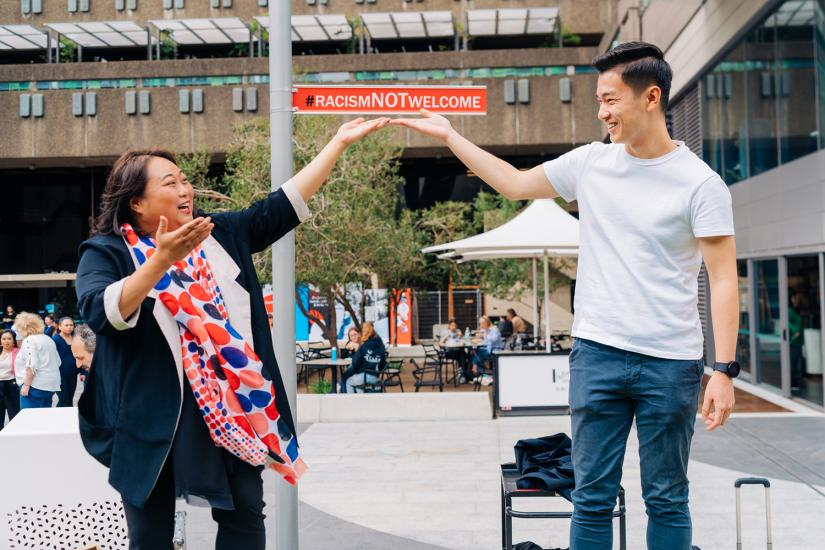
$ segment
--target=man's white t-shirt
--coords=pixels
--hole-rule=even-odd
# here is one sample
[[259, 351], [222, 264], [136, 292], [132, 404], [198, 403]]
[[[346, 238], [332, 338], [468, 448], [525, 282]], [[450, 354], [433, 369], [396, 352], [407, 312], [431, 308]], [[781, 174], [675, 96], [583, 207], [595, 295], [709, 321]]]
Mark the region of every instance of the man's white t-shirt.
[[734, 235], [731, 194], [721, 178], [681, 142], [675, 141], [678, 146], [674, 151], [654, 159], [641, 159], [631, 156], [622, 144], [593, 143], [575, 149], [543, 165], [547, 177], [561, 197], [568, 201], [578, 200], [580, 218], [580, 246], [576, 286], [573, 337], [588, 339], [621, 349], [661, 358], [696, 360], [703, 356], [703, 336], [698, 310], [698, 276], [702, 262], [698, 237]]

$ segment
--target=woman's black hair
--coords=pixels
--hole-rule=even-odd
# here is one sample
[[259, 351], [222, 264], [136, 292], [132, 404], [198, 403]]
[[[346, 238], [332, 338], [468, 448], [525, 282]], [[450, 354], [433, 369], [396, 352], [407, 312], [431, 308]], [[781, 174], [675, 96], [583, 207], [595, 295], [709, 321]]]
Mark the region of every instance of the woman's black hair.
[[592, 66], [602, 73], [618, 67], [622, 68], [620, 74], [623, 82], [631, 88], [638, 94], [642, 93], [648, 86], [655, 85], [661, 89], [661, 98], [660, 102], [663, 112], [667, 111], [672, 78], [672, 71], [669, 65], [664, 59], [664, 55], [660, 48], [652, 44], [634, 41], [622, 43], [604, 53], [599, 55], [592, 60]]
[[111, 234], [121, 234], [120, 226], [125, 222], [135, 225], [135, 219], [130, 203], [132, 199], [142, 197], [147, 181], [147, 163], [153, 157], [163, 158], [177, 165], [175, 157], [171, 152], [159, 149], [141, 150], [134, 150], [130, 149], [121, 155], [114, 164], [107, 180], [101, 199], [100, 211], [95, 219], [92, 234], [106, 235]]
[[13, 347], [17, 347], [17, 342], [16, 335], [12, 330], [6, 329], [7, 330], [3, 330], [0, 334], [0, 339], [4, 335], [8, 333], [12, 336], [13, 346]]

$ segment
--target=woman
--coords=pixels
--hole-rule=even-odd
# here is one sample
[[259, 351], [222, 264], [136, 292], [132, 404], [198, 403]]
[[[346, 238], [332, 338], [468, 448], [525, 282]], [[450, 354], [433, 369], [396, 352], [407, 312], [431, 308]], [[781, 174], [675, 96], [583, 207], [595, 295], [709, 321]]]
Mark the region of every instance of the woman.
[[[492, 383], [492, 379], [487, 371], [486, 363], [491, 360], [493, 352], [504, 348], [503, 341], [499, 330], [491, 321], [488, 316], [482, 316], [479, 320], [479, 326], [483, 334], [483, 344], [475, 350], [472, 363], [473, 363], [472, 370], [474, 377], [482, 377], [480, 381], [482, 385], [488, 385]], [[474, 379], [474, 382], [478, 380]]]
[[19, 350], [16, 346], [15, 334], [9, 330], [4, 330], [0, 336], [0, 430], [2, 430], [5, 414], [8, 413], [10, 422], [20, 410], [20, 401], [19, 390], [15, 378], [15, 371], [14, 362]]
[[33, 408], [51, 408], [54, 395], [60, 389], [60, 376], [59, 371], [60, 359], [54, 341], [44, 334], [45, 324], [40, 316], [32, 313], [23, 312], [16, 316], [14, 324], [14, 330], [22, 343], [14, 364], [16, 380], [20, 388], [20, 409]]
[[343, 349], [342, 348], [341, 358], [347, 358], [352, 356], [359, 348], [361, 341], [361, 332], [356, 326], [351, 326], [348, 330], [348, 340]]
[[356, 120], [343, 125], [316, 158], [277, 191], [243, 211], [194, 217], [194, 190], [169, 153], [160, 151], [128, 151], [115, 162], [104, 189], [94, 236], [81, 245], [76, 287], [80, 312], [97, 336], [94, 358], [79, 405], [81, 438], [88, 452], [109, 469], [109, 483], [122, 494], [131, 549], [172, 549], [176, 496], [206, 500], [218, 525], [216, 549], [264, 549], [265, 543], [261, 471], [271, 467], [294, 485], [305, 468], [298, 452], [295, 426], [275, 360], [266, 311], [251, 254], [263, 251], [309, 216], [306, 202], [318, 191], [338, 158], [350, 144], [387, 124], [388, 119]]
[[353, 356], [351, 366], [342, 374], [341, 389], [342, 393], [352, 393], [363, 392], [364, 383], [374, 384], [378, 381], [376, 376], [365, 372], [366, 370], [377, 371], [383, 370], [385, 363], [386, 350], [382, 340], [375, 331], [372, 323], [368, 321], [362, 323], [361, 345]]
[[55, 342], [60, 359], [60, 390], [58, 394], [58, 407], [71, 407], [73, 404], [73, 400], [77, 385], [78, 370], [76, 365], [76, 361], [72, 353], [71, 345], [74, 337], [74, 321], [69, 317], [62, 317], [56, 325], [57, 329], [57, 333], [52, 337]]
[[2, 322], [5, 329], [11, 329], [17, 314], [13, 305], [9, 304], [6, 307], [4, 316]]

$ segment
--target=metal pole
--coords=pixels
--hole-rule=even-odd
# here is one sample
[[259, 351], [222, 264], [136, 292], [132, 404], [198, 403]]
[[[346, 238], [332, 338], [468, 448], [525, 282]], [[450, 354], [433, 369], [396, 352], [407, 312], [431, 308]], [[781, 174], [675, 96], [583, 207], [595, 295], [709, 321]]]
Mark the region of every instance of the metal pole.
[[359, 45], [359, 54], [365, 54], [365, 47], [364, 26], [363, 19], [359, 17], [358, 21]]
[[537, 342], [538, 336], [538, 311], [537, 288], [537, 262], [534, 257], [532, 260], [532, 289], [533, 311], [533, 333], [534, 341]]
[[[270, 2], [269, 10], [270, 24], [269, 40], [270, 46], [269, 66], [270, 78], [271, 185], [274, 191], [293, 176], [292, 128], [292, 85], [291, 2]], [[272, 261], [273, 265], [274, 349], [291, 410], [297, 424], [295, 341], [295, 235], [293, 230], [273, 245]], [[298, 550], [298, 509], [297, 488], [279, 478], [276, 485], [276, 550]]]
[[545, 334], [546, 350], [549, 354], [551, 350], [550, 333], [550, 318], [549, 279], [549, 269], [548, 256], [545, 254], [543, 258], [544, 278], [544, 330]]

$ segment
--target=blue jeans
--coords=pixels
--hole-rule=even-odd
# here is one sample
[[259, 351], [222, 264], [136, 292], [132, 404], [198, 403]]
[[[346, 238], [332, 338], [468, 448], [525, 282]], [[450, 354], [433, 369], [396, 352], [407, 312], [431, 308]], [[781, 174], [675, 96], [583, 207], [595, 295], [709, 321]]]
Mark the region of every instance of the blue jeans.
[[341, 386], [341, 393], [364, 393], [363, 385], [366, 383], [369, 384], [377, 384], [378, 378], [371, 374], [359, 373], [348, 377]]
[[491, 368], [487, 368], [486, 363], [490, 360], [491, 356], [487, 349], [483, 347], [478, 347], [475, 351], [472, 362], [475, 367], [476, 367], [477, 375], [479, 375], [492, 372]]
[[612, 548], [612, 513], [621, 478], [627, 438], [635, 416], [638, 435], [642, 491], [648, 517], [647, 550], [690, 550], [692, 529], [688, 503], [687, 465], [704, 365], [702, 360], [678, 360], [662, 359], [622, 350], [584, 339], [577, 339], [570, 357], [569, 401], [572, 415], [572, 454], [576, 484], [572, 497], [574, 508], [570, 537], [570, 550], [603, 550]]
[[52, 400], [55, 392], [40, 390], [29, 386], [29, 392], [28, 396], [20, 395], [20, 409], [35, 408], [52, 408]]

